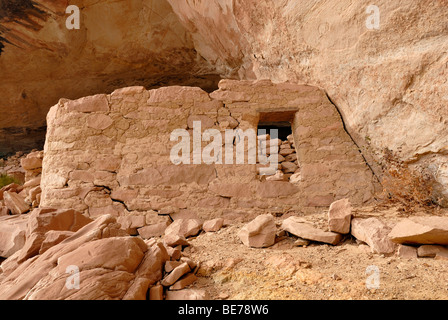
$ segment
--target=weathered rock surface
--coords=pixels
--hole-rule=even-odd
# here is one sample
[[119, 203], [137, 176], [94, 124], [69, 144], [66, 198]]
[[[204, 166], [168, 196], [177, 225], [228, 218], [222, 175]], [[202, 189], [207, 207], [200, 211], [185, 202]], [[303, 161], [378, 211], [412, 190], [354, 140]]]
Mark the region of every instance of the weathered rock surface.
[[433, 244], [448, 245], [448, 218], [433, 216], [431, 217], [415, 217], [403, 220], [396, 224], [395, 226], [389, 234], [390, 239], [395, 243], [406, 244]]
[[298, 217], [293, 216], [286, 219], [282, 222], [281, 228], [286, 231], [298, 237], [309, 240], [326, 243], [334, 245], [338, 244], [342, 238], [342, 235], [338, 233], [324, 231], [313, 227], [313, 226], [308, 223], [304, 222], [304, 220]]
[[[445, 151], [448, 137], [445, 119], [448, 113], [445, 107], [448, 86], [445, 80], [448, 68], [446, 53], [448, 44], [444, 21], [448, 15], [444, 1], [416, 3], [377, 1], [379, 29], [368, 29], [368, 23], [374, 15], [367, 2], [339, 1], [337, 6], [330, 2], [314, 0], [299, 4], [292, 0], [279, 2], [274, 0], [235, 2], [231, 0], [205, 0], [190, 2], [169, 0], [174, 10], [188, 30], [192, 33], [196, 48], [207, 60], [214, 62], [220, 73], [245, 79], [271, 79], [277, 82], [288, 80], [294, 82], [314, 83], [324, 88], [341, 112], [348, 130], [360, 146], [381, 154], [385, 148], [398, 152], [398, 157], [403, 160], [417, 160], [417, 164], [432, 171], [442, 188], [441, 194], [448, 195], [448, 168]], [[439, 21], [430, 25], [426, 21]]]
[[385, 223], [376, 218], [369, 218], [365, 219], [361, 218], [354, 218], [351, 222], [351, 233], [355, 238], [368, 244], [370, 248], [373, 253], [387, 254], [395, 251], [395, 245], [391, 241], [388, 236], [390, 229]]
[[148, 1], [98, 1], [94, 2], [82, 0], [75, 3], [81, 10], [80, 30], [69, 30], [66, 26], [66, 19], [70, 16], [65, 12], [68, 5], [65, 1], [13, 1], [7, 0], [3, 6], [9, 10], [3, 11], [0, 17], [0, 68], [3, 80], [0, 85], [2, 96], [1, 110], [7, 110], [0, 119], [0, 155], [16, 150], [30, 149], [37, 146], [42, 147], [45, 134], [45, 116], [50, 106], [55, 104], [61, 98], [79, 98], [96, 93], [111, 92], [115, 89], [133, 85], [143, 85], [149, 87], [162, 84], [186, 84], [198, 85], [208, 88], [216, 86], [216, 76], [206, 76], [213, 71], [207, 61], [198, 57], [191, 36], [182, 25], [166, 0]]
[[331, 204], [329, 209], [328, 216], [328, 220], [329, 230], [335, 232], [343, 234], [347, 234], [350, 232], [351, 218], [352, 218], [351, 205], [349, 199], [343, 199], [335, 202]]
[[0, 257], [8, 258], [23, 247], [25, 243], [26, 238], [25, 237], [28, 219], [28, 216], [24, 215], [20, 216], [4, 216], [0, 217]]
[[[146, 295], [150, 287], [162, 279], [164, 264], [169, 258], [164, 246], [154, 242], [149, 245], [139, 238], [126, 236], [113, 216], [105, 215], [83, 227], [61, 242], [49, 248], [44, 252], [22, 262], [17, 260], [17, 254], [4, 262], [2, 266], [3, 272], [0, 287], [0, 298], [5, 299], [49, 299], [53, 300], [66, 299], [84, 299], [88, 300], [107, 299], [146, 299]], [[79, 275], [79, 287], [74, 287], [77, 283], [72, 279]]]
[[275, 242], [276, 230], [276, 226], [272, 215], [267, 214], [259, 216], [247, 224], [239, 231], [238, 235], [243, 244], [250, 247], [261, 248], [272, 246]]

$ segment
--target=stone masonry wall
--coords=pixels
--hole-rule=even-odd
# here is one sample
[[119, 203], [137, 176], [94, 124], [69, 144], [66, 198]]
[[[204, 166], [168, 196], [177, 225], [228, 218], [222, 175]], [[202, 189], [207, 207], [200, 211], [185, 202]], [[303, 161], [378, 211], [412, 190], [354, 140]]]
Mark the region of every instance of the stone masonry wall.
[[[328, 206], [332, 201], [347, 197], [356, 205], [371, 201], [375, 190], [375, 179], [358, 150], [345, 131], [340, 116], [323, 91], [314, 87], [287, 83], [274, 85], [269, 81], [244, 81], [222, 80], [217, 91], [209, 94], [199, 88], [175, 86], [146, 91], [143, 87], [133, 87], [117, 90], [109, 95], [96, 95], [72, 101], [63, 99], [51, 109], [47, 117], [48, 130], [46, 139], [42, 178], [42, 193], [41, 206], [78, 209], [93, 217], [107, 213], [122, 217], [134, 216], [138, 226], [161, 222], [161, 215], [169, 214], [173, 217], [197, 217], [205, 219], [216, 217], [245, 220], [265, 212], [303, 211], [308, 207]], [[227, 129], [256, 129], [261, 116], [266, 117], [271, 113], [275, 116], [290, 114], [293, 134], [301, 176], [293, 183], [286, 181], [266, 181], [258, 176], [258, 164], [186, 164], [174, 165], [170, 159], [170, 151], [179, 141], [170, 141], [170, 136], [174, 129], [187, 129], [191, 134], [193, 121], [201, 121], [202, 131], [213, 128], [223, 132]], [[209, 144], [203, 141], [203, 147]]]

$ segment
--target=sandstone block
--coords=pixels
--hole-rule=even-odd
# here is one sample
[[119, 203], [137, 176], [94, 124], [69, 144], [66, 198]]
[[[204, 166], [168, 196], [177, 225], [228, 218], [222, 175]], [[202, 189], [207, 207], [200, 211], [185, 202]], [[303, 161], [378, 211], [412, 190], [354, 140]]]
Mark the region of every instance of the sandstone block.
[[448, 253], [448, 248], [438, 245], [423, 245], [418, 247], [417, 252], [418, 257], [430, 257], [434, 258], [439, 252], [443, 252]]
[[298, 168], [297, 165], [292, 162], [291, 162], [286, 161], [281, 163], [282, 169], [284, 173], [294, 173], [297, 169]]
[[362, 219], [360, 218], [353, 218], [351, 224], [351, 232], [354, 237], [368, 244], [371, 249], [372, 253], [385, 253], [385, 254], [394, 252], [395, 246], [391, 241], [388, 236], [390, 229], [386, 224], [375, 218]]
[[295, 149], [288, 149], [284, 148], [286, 149], [281, 149], [279, 153], [281, 155], [285, 157], [294, 153], [295, 153]]
[[193, 283], [197, 280], [197, 278], [194, 274], [190, 273], [186, 275], [185, 275], [182, 277], [175, 283], [171, 286], [170, 285], [169, 290], [179, 290], [183, 289], [189, 285]]
[[187, 263], [183, 263], [177, 267], [162, 280], [161, 283], [164, 286], [171, 286], [185, 274], [191, 271], [190, 267]]
[[416, 217], [403, 220], [396, 224], [389, 235], [390, 238], [393, 242], [401, 244], [433, 244], [448, 245], [448, 218], [444, 217], [430, 216], [432, 217]]
[[313, 227], [313, 226], [302, 221], [304, 220], [296, 216], [292, 216], [283, 221], [281, 227], [284, 230], [298, 237], [309, 240], [326, 243], [334, 245], [338, 244], [342, 238], [342, 235], [338, 233], [324, 231]]
[[4, 202], [6, 206], [11, 212], [13, 214], [22, 214], [28, 212], [30, 209], [30, 207], [21, 196], [13, 192], [5, 191], [3, 194]]
[[348, 234], [350, 231], [351, 219], [352, 215], [351, 206], [349, 199], [343, 199], [332, 203], [329, 208], [328, 217], [329, 230], [335, 232], [343, 234]]
[[272, 181], [263, 182], [258, 184], [257, 189], [257, 193], [259, 197], [264, 198], [276, 198], [282, 196], [291, 196], [295, 194], [300, 191], [296, 186], [288, 182]]
[[187, 238], [191, 236], [194, 236], [198, 234], [202, 228], [202, 221], [198, 219], [178, 219], [171, 223], [165, 230], [165, 235], [172, 234], [178, 235]]
[[268, 214], [259, 216], [243, 227], [238, 234], [239, 237], [243, 244], [250, 247], [263, 248], [271, 246], [275, 243], [276, 227], [274, 220], [272, 216]]
[[26, 215], [19, 215], [15, 216], [6, 216], [0, 217], [0, 257], [8, 258], [18, 251], [24, 246], [26, 238], [25, 238], [27, 222], [29, 217]]
[[291, 154], [290, 154], [285, 157], [285, 161], [293, 162], [297, 160], [297, 154], [295, 153]]
[[76, 100], [66, 101], [65, 106], [69, 112], [74, 112], [72, 111], [88, 113], [93, 112], [109, 112], [109, 105], [106, 94], [97, 94], [99, 95], [90, 96], [82, 98]]
[[167, 261], [165, 264], [164, 268], [166, 273], [170, 273], [172, 271], [177, 267], [181, 265], [184, 262], [178, 261]]
[[100, 130], [104, 130], [111, 126], [113, 122], [112, 118], [107, 115], [98, 113], [99, 114], [92, 114], [88, 116], [87, 121], [87, 126], [94, 129]]
[[156, 285], [152, 287], [151, 286], [149, 293], [149, 300], [155, 300], [153, 301], [163, 300], [163, 286], [161, 285]]
[[398, 247], [397, 254], [399, 257], [409, 259], [417, 258], [417, 248], [411, 246], [403, 245], [399, 245]]
[[202, 229], [206, 232], [215, 232], [219, 231], [222, 227], [224, 223], [224, 219], [222, 218], [215, 218], [217, 219], [208, 220], [203, 223], [203, 225]]
[[186, 238], [180, 235], [172, 233], [168, 233], [170, 234], [165, 235], [163, 239], [165, 244], [168, 246], [172, 247], [183, 246], [188, 246], [190, 245]]
[[149, 239], [149, 238], [162, 236], [165, 232], [166, 229], [170, 224], [169, 220], [165, 222], [163, 222], [147, 226], [137, 229], [138, 232], [141, 237], [145, 239]]
[[448, 261], [448, 253], [446, 252], [438, 252], [435, 257], [434, 259], [437, 260], [441, 260]]
[[21, 159], [21, 166], [26, 170], [32, 170], [42, 168], [42, 158], [38, 157], [27, 157]]

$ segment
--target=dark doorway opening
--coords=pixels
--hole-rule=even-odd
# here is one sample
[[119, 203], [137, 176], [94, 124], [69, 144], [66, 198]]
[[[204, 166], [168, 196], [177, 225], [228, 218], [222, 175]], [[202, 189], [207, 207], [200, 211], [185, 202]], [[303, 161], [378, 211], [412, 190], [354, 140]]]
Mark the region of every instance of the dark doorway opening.
[[279, 135], [275, 138], [278, 138], [283, 141], [287, 140], [287, 137], [292, 134], [291, 124], [288, 122], [262, 122], [264, 123], [259, 123], [258, 127], [259, 133], [261, 129], [262, 130], [266, 130], [266, 133], [271, 135], [271, 139], [273, 135], [271, 130], [277, 130], [278, 134]]

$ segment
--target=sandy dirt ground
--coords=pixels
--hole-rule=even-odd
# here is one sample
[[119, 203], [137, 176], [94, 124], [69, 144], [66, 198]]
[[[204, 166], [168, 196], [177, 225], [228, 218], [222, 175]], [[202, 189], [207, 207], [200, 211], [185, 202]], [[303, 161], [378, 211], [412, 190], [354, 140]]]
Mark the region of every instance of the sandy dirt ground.
[[[236, 234], [245, 224], [240, 223], [227, 226], [215, 233], [202, 233], [195, 238], [190, 240], [191, 246], [185, 249], [184, 254], [201, 263], [197, 274], [200, 278], [191, 287], [207, 289], [212, 299], [265, 300], [342, 300], [411, 300], [448, 299], [448, 261], [429, 258], [403, 259], [394, 254], [389, 256], [371, 253], [369, 247], [349, 235], [339, 244], [335, 246], [318, 243], [311, 243], [305, 247], [298, 247], [294, 245], [296, 239], [292, 236], [280, 237], [274, 246], [262, 249], [249, 248], [243, 245]], [[401, 213], [394, 207], [366, 207], [353, 210], [356, 217], [377, 217], [391, 226], [400, 219], [408, 216]], [[304, 216], [316, 226], [326, 229], [327, 211]], [[412, 213], [412, 215], [447, 215], [446, 211]], [[276, 217], [278, 225], [288, 216]]]

